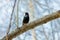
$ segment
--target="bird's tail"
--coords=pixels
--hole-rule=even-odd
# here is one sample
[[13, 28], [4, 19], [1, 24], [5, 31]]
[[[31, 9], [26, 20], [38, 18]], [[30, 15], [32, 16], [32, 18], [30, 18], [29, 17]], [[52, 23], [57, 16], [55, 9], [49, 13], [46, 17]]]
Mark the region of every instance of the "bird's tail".
[[24, 25], [24, 24], [25, 23], [21, 24]]

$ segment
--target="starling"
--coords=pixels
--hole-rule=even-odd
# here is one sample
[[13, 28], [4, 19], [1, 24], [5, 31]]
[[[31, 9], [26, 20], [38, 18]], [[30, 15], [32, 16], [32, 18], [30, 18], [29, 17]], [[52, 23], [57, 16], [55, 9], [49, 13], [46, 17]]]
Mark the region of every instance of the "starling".
[[29, 21], [29, 14], [30, 13], [26, 12], [24, 17], [23, 20], [23, 25], [28, 23]]

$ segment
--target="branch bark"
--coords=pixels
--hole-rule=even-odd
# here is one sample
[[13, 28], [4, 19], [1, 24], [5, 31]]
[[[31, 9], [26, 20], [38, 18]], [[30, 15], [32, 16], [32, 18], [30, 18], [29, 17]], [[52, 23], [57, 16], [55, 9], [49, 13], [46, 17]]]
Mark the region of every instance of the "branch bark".
[[[39, 25], [41, 25], [53, 20], [60, 17], [60, 10], [58, 11], [53, 13], [45, 16], [41, 18], [34, 21], [22, 26], [18, 29], [17, 28], [8, 35], [9, 40], [11, 40], [21, 34], [25, 32], [38, 26]], [[0, 40], [6, 40], [6, 36], [5, 36]]]

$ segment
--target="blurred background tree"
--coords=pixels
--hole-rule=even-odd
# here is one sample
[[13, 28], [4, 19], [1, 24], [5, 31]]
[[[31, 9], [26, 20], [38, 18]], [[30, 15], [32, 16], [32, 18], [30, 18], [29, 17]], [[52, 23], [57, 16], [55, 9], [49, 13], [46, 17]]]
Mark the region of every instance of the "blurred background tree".
[[[16, 4], [13, 14], [11, 22], [12, 20], [12, 22], [10, 30], [10, 32], [16, 28], [21, 26], [22, 26], [22, 22], [24, 15], [25, 12], [29, 12], [30, 16], [30, 22], [31, 22], [46, 15], [51, 14], [51, 13], [56, 11], [59, 10], [60, 10], [60, 0], [17, 0], [15, 6]], [[59, 23], [60, 25], [60, 20], [59, 22], [60, 18], [58, 19], [57, 19], [47, 23], [39, 26], [22, 34], [23, 35], [20, 35], [14, 39], [13, 40], [59, 40], [60, 38], [60, 30], [59, 32], [60, 28], [59, 25], [60, 27]], [[0, 0], [0, 10], [1, 8], [0, 13], [0, 28], [1, 26], [0, 31], [0, 35], [1, 33], [0, 38], [1, 38], [5, 36], [9, 25], [11, 15], [14, 3], [15, 0]], [[16, 27], [16, 26], [17, 26], [18, 27]], [[32, 39], [32, 38], [33, 38], [34, 39]]]

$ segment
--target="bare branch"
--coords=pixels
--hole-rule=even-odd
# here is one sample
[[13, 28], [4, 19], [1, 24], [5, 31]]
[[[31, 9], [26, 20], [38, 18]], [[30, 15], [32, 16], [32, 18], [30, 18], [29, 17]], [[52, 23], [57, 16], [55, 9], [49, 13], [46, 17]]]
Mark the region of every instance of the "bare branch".
[[[21, 34], [25, 32], [38, 26], [39, 25], [41, 25], [53, 20], [60, 17], [60, 10], [56, 12], [45, 16], [32, 22], [22, 26], [20, 27], [22, 28], [16, 29], [9, 34], [8, 36], [9, 40], [10, 40]], [[6, 35], [3, 39], [2, 37], [2, 40], [6, 40]]]

